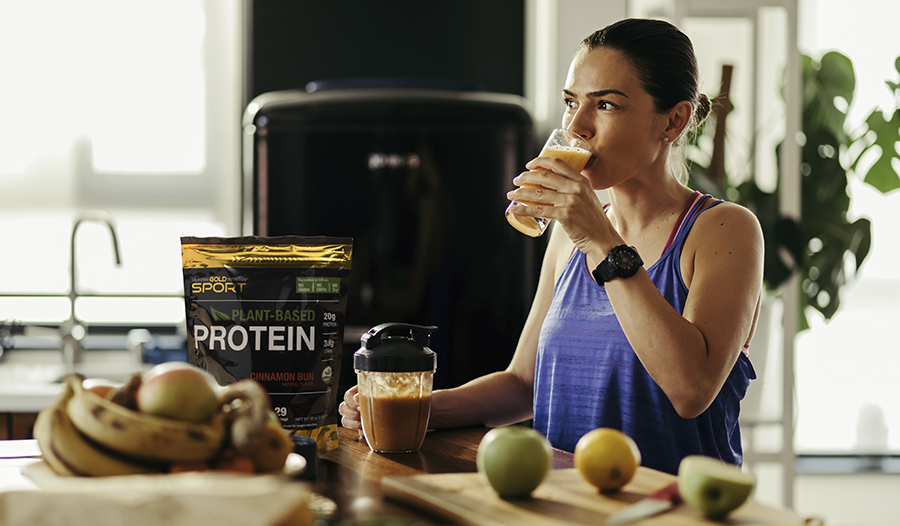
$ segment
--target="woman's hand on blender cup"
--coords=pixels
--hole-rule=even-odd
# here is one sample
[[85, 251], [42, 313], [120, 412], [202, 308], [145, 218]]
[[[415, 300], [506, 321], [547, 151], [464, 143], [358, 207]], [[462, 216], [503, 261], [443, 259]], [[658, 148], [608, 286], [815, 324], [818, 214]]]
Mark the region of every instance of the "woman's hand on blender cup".
[[357, 430], [361, 438], [363, 438], [361, 423], [361, 416], [359, 410], [359, 403], [358, 386], [354, 386], [346, 391], [343, 402], [339, 406], [338, 410], [342, 417], [341, 423], [344, 428]]

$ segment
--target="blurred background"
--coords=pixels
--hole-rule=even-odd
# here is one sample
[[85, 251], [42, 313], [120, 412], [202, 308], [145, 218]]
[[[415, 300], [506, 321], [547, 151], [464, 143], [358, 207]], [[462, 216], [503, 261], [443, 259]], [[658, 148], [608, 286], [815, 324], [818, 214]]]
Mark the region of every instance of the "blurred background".
[[[3, 242], [0, 287], [0, 320], [53, 326], [69, 317], [69, 259], [73, 220], [84, 210], [103, 210], [115, 219], [123, 265], [116, 267], [108, 233], [101, 223], [84, 223], [77, 238], [79, 287], [98, 294], [78, 299], [78, 317], [95, 326], [170, 327], [176, 334], [184, 324], [179, 236], [250, 234], [247, 167], [254, 155], [246, 150], [245, 110], [262, 93], [306, 89], [308, 83], [325, 79], [400, 78], [460, 82], [486, 93], [515, 97], [532, 118], [521, 128], [539, 138], [560, 121], [559, 94], [569, 60], [581, 39], [591, 32], [626, 16], [662, 17], [677, 23], [695, 42], [704, 92], [714, 97], [721, 89], [723, 64], [733, 66], [724, 167], [734, 185], [751, 178], [768, 192], [778, 185], [776, 146], [784, 139], [787, 112], [782, 94], [787, 52], [795, 30], [799, 52], [817, 61], [836, 50], [851, 60], [856, 82], [852, 100], [843, 100], [847, 134], [859, 134], [870, 114], [883, 108], [887, 120], [900, 103], [885, 82], [900, 82], [895, 62], [900, 53], [900, 4], [894, 0], [721, 1], [585, 0], [464, 0], [442, 3], [408, 1], [332, 3], [302, 0], [169, 0], [122, 2], [111, 0], [0, 0], [0, 238]], [[756, 339], [751, 355], [762, 380], [756, 383], [745, 428], [752, 468], [761, 476], [758, 498], [828, 518], [829, 523], [884, 525], [900, 512], [896, 499], [885, 498], [861, 511], [860, 498], [900, 491], [900, 384], [891, 376], [900, 364], [900, 281], [893, 269], [900, 256], [900, 191], [878, 191], [861, 179], [878, 155], [870, 154], [848, 171], [849, 217], [871, 220], [871, 251], [858, 271], [849, 263], [839, 311], [830, 320], [814, 309], [806, 308], [808, 326], [793, 341], [794, 380], [784, 383], [781, 324], [783, 313], [778, 293], [772, 293], [769, 331]], [[502, 348], [446, 350], [457, 359], [457, 371], [443, 380], [450, 384], [501, 366], [508, 360], [529, 298], [524, 296], [507, 319]], [[539, 258], [541, 242], [516, 238], [514, 249]], [[700, 140], [691, 155], [699, 163], [708, 162], [712, 144]], [[497, 186], [498, 202], [519, 164]], [[784, 450], [797, 462], [785, 478]], [[503, 226], [501, 207], [472, 213], [494, 214]], [[536, 154], [524, 144], [516, 153], [526, 159]], [[789, 423], [783, 419], [785, 402], [794, 405]], [[522, 273], [526, 296], [532, 274]]]

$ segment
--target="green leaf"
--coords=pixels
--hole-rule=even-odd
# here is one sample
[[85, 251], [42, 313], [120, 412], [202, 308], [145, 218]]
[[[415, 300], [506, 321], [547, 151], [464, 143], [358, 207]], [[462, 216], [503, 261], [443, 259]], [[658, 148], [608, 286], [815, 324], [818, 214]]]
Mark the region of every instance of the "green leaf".
[[231, 318], [227, 314], [212, 307], [210, 307], [210, 313], [213, 319], [219, 321], [231, 321]]
[[848, 249], [854, 252], [856, 269], [858, 271], [869, 252], [871, 248], [871, 223], [869, 219], [865, 218], [860, 218], [852, 224], [856, 229], [850, 241]]
[[804, 102], [803, 115], [803, 128], [804, 132], [810, 129], [823, 128], [829, 131], [842, 142], [848, 138], [844, 129], [846, 111], [838, 108], [835, 102], [836, 97], [844, 99], [848, 107], [852, 103], [855, 86], [855, 75], [851, 59], [838, 52], [829, 52], [817, 63], [808, 57], [804, 57], [802, 70]]
[[855, 78], [855, 71], [851, 60], [847, 56], [835, 51], [826, 53], [822, 58], [818, 77], [820, 85], [826, 88], [828, 95], [832, 97], [831, 101], [833, 104], [833, 97], [841, 97], [845, 99], [848, 104], [852, 103], [856, 83]]
[[848, 180], [846, 171], [841, 164], [838, 153], [841, 145], [838, 138], [830, 130], [823, 128], [805, 130], [807, 140], [802, 149], [802, 161], [805, 167], [802, 184], [802, 205], [804, 220], [825, 221], [846, 223], [845, 214], [849, 209], [850, 199], [847, 192]]
[[864, 181], [883, 193], [889, 192], [900, 188], [900, 174], [893, 168], [892, 159], [900, 157], [895, 147], [900, 140], [900, 108], [893, 113], [889, 121], [885, 119], [883, 113], [878, 110], [873, 111], [866, 120], [869, 130], [876, 134], [876, 138], [873, 144], [878, 146], [881, 151], [875, 162], [864, 177]]

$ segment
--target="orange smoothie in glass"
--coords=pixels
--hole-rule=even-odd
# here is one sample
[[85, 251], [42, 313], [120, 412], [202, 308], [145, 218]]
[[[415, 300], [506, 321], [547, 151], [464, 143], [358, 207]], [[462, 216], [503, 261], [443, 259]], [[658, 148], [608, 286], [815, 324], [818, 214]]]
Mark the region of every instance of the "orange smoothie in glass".
[[[574, 169], [580, 172], [588, 162], [591, 156], [590, 151], [574, 146], [568, 146], [553, 144], [544, 147], [540, 156], [559, 158]], [[532, 237], [537, 237], [543, 234], [550, 222], [548, 219], [516, 215], [507, 210], [506, 217], [509, 223], [515, 228], [521, 232]], [[536, 188], [540, 186], [526, 183], [521, 186], [524, 188]], [[521, 204], [533, 206], [535, 203], [521, 200]]]

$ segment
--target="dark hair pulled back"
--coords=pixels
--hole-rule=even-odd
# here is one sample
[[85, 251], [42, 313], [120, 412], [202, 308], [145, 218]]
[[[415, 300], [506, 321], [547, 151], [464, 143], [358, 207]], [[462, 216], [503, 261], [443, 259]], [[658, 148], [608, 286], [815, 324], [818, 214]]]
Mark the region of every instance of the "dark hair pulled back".
[[671, 23], [661, 20], [631, 18], [619, 21], [595, 32], [582, 41], [581, 47], [590, 50], [600, 47], [612, 48], [624, 54], [638, 72], [644, 88], [653, 98], [657, 112], [668, 111], [681, 101], [688, 101], [693, 105], [694, 126], [701, 124], [710, 113], [711, 103], [707, 96], [698, 91], [698, 67], [692, 44], [689, 38]]

